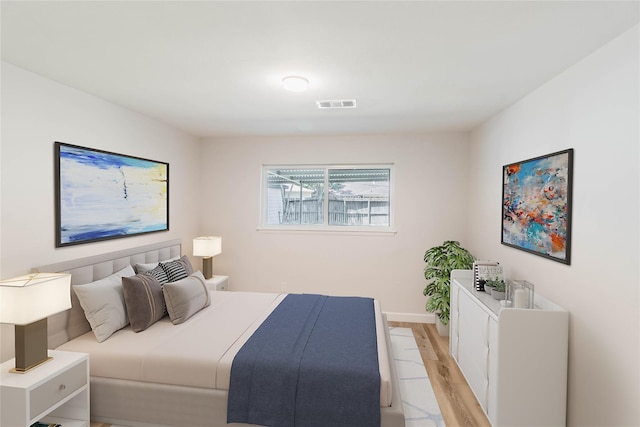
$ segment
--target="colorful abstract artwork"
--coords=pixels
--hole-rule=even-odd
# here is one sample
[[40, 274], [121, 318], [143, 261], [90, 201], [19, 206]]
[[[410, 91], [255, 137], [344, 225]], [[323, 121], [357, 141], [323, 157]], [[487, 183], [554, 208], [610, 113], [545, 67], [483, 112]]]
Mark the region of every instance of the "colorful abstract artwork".
[[502, 234], [502, 244], [516, 248], [566, 264], [570, 264], [572, 176], [573, 162], [573, 149], [566, 150], [503, 166]]
[[56, 174], [56, 243], [57, 247], [117, 238], [168, 230], [169, 194], [169, 164], [140, 158], [56, 142], [55, 146]]

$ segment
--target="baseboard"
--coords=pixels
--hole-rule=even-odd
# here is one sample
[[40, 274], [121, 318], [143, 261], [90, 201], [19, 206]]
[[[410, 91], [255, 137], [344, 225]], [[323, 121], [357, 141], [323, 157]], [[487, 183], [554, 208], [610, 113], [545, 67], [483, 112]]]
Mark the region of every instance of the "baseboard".
[[422, 314], [416, 313], [401, 313], [385, 312], [388, 321], [408, 322], [413, 323], [435, 323], [435, 315], [431, 313], [426, 313]]

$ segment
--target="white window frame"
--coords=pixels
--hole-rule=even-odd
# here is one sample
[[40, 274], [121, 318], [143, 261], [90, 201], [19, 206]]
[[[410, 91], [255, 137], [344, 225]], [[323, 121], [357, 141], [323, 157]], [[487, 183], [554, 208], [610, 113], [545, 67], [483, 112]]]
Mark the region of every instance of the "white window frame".
[[[261, 168], [260, 193], [260, 209], [258, 231], [295, 232], [309, 232], [375, 234], [395, 234], [395, 172], [393, 163], [377, 163], [375, 164], [264, 164]], [[370, 225], [366, 226], [342, 225], [328, 225], [329, 215], [328, 185], [330, 169], [389, 169], [389, 226]], [[324, 224], [267, 224], [267, 185], [268, 171], [274, 169], [306, 169], [325, 169], [325, 173], [323, 213]]]

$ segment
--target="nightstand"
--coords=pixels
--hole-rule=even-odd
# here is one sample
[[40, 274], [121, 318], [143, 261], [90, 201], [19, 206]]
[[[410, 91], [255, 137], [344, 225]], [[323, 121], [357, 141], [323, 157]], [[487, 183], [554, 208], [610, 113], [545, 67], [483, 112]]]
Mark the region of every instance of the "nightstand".
[[83, 353], [49, 350], [49, 356], [54, 358], [24, 374], [12, 373], [8, 371], [16, 365], [14, 359], [5, 362], [0, 365], [0, 405], [1, 409], [0, 422], [1, 427], [28, 427], [38, 421], [45, 423], [57, 423], [67, 427], [90, 427], [89, 386], [89, 359], [88, 354]]
[[228, 282], [229, 276], [216, 275], [211, 278], [206, 280], [206, 284], [209, 290], [216, 291], [228, 291]]

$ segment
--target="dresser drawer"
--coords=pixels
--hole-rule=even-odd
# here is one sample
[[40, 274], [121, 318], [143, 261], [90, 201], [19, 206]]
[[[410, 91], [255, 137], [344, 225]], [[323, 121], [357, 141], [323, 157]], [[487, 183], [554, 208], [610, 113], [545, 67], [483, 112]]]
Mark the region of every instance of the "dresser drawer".
[[51, 407], [51, 406], [67, 397], [88, 383], [87, 374], [87, 361], [85, 360], [80, 363], [61, 373], [45, 383], [31, 390], [30, 395], [30, 418], [32, 419]]

